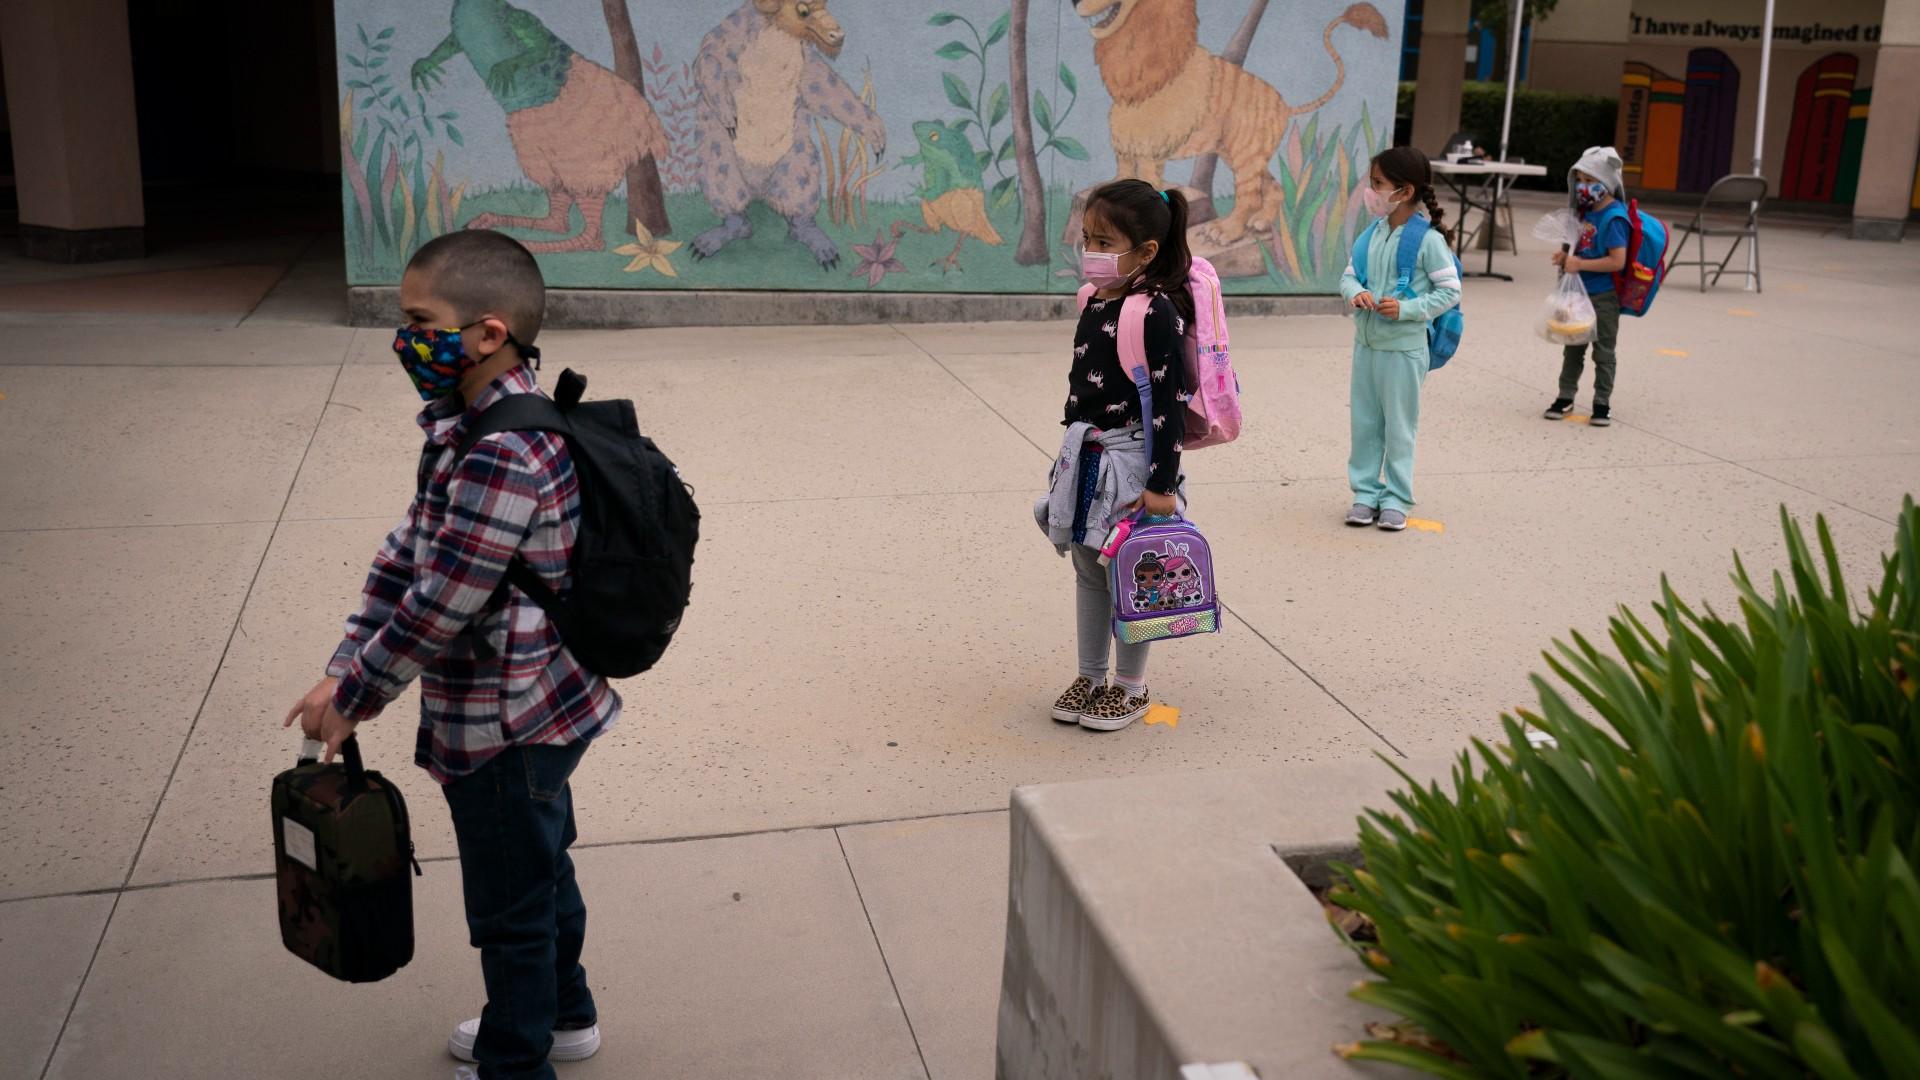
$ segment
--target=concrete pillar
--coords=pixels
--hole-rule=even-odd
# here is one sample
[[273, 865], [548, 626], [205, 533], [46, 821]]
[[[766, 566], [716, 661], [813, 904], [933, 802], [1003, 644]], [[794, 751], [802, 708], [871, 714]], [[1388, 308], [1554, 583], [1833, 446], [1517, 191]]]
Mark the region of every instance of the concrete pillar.
[[1432, 155], [1442, 152], [1449, 137], [1459, 130], [1469, 11], [1469, 0], [1427, 0], [1422, 13], [1413, 119], [1410, 137], [1411, 145]]
[[1901, 240], [1910, 211], [1916, 161], [1920, 156], [1920, 0], [1886, 0], [1881, 41], [1875, 67], [1872, 99], [1861, 163], [1860, 180], [1855, 200], [1852, 234], [1855, 239]]
[[[1558, 5], [1551, 14], [1534, 26], [1529, 69], [1529, 85], [1542, 89], [1611, 97], [1619, 95], [1622, 70], [1628, 57], [1632, 7], [1629, 0], [1569, 0]], [[1736, 4], [1728, 10], [1743, 9], [1743, 5]]]
[[124, 0], [0, 0], [0, 33], [19, 202], [21, 248], [26, 256], [60, 262], [82, 262], [137, 257], [144, 252], [144, 215], [127, 10]]

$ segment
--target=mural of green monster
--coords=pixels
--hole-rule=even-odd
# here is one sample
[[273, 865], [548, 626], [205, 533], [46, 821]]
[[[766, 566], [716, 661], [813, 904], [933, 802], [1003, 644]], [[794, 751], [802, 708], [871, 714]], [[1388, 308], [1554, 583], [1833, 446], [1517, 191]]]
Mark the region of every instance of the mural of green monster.
[[[500, 0], [453, 0], [450, 33], [431, 53], [412, 65], [411, 83], [421, 93], [444, 80], [443, 68], [455, 55], [464, 54], [504, 112], [510, 141], [523, 171], [548, 197], [548, 214], [539, 218], [483, 213], [466, 224], [470, 228], [522, 228], [567, 238], [527, 243], [534, 253], [600, 251], [606, 247], [602, 218], [608, 195], [624, 180], [627, 169], [648, 154], [663, 158], [671, 151], [667, 136], [652, 107], [633, 85], [575, 51], [530, 13]], [[585, 220], [580, 234], [570, 236], [570, 212], [577, 202]]]
[[920, 164], [923, 180], [917, 193], [924, 226], [905, 221], [895, 221], [891, 233], [896, 241], [904, 230], [935, 234], [949, 229], [959, 234], [951, 251], [943, 258], [934, 262], [944, 272], [958, 268], [963, 243], [970, 236], [994, 247], [1004, 242], [986, 212], [983, 170], [977, 153], [961, 126], [921, 120], [913, 125], [919, 152], [902, 160], [902, 164]]

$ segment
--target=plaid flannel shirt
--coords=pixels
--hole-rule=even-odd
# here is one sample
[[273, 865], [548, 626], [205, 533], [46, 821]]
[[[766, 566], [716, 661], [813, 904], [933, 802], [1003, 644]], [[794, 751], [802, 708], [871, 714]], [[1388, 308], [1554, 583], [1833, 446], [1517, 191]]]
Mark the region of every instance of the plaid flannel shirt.
[[416, 677], [422, 678], [421, 717], [415, 760], [443, 783], [471, 773], [511, 744], [564, 744], [593, 737], [617, 720], [622, 701], [604, 679], [579, 666], [540, 607], [515, 588], [501, 589], [508, 564], [517, 554], [559, 593], [569, 586], [568, 566], [581, 512], [578, 485], [564, 440], [553, 434], [508, 432], [484, 438], [457, 464], [453, 455], [471, 419], [508, 393], [539, 393], [531, 368], [524, 365], [498, 377], [467, 407], [456, 394], [430, 404], [418, 417], [427, 437], [417, 471], [417, 493], [405, 521], [389, 535], [374, 559], [358, 612], [351, 616], [327, 673], [339, 678], [333, 702], [343, 716], [357, 722], [373, 718]]

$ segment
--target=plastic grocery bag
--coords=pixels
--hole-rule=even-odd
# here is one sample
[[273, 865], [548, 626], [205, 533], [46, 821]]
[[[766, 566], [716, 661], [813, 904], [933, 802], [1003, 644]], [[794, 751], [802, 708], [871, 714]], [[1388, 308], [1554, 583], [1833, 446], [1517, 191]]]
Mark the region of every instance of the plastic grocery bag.
[[1533, 228], [1532, 235], [1538, 239], [1560, 245], [1573, 246], [1579, 239], [1581, 224], [1579, 217], [1571, 208], [1562, 208], [1542, 216]]
[[1579, 274], [1560, 274], [1554, 291], [1548, 295], [1535, 324], [1536, 331], [1548, 342], [1561, 345], [1578, 345], [1587, 343], [1592, 339], [1596, 317], [1595, 311]]

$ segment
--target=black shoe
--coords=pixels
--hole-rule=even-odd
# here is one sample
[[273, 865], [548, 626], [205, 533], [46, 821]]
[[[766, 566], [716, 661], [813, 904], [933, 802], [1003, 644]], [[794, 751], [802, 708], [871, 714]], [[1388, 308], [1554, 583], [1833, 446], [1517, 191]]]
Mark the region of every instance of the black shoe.
[[1589, 426], [1600, 427], [1611, 426], [1610, 406], [1597, 404], [1593, 407]]
[[1563, 419], [1572, 412], [1574, 401], [1570, 398], [1556, 398], [1546, 410], [1543, 415], [1545, 419], [1558, 421]]

